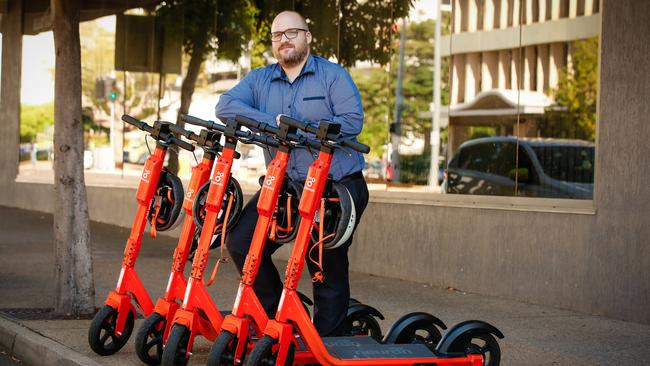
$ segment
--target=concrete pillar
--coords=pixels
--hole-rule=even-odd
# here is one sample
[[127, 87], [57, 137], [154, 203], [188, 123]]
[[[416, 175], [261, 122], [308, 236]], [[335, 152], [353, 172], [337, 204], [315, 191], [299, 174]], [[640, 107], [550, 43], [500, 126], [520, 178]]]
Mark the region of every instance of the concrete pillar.
[[549, 44], [537, 45], [537, 50], [536, 87], [537, 92], [543, 92], [549, 88], [549, 80], [548, 76], [549, 62]]
[[509, 2], [509, 0], [499, 0], [500, 2], [499, 15], [499, 27], [500, 29], [504, 29], [508, 27]]
[[464, 102], [466, 103], [472, 100], [479, 91], [480, 71], [481, 64], [480, 59], [480, 54], [476, 53], [470, 53], [466, 54], [465, 73], [465, 85]]
[[509, 50], [502, 50], [498, 52], [498, 77], [497, 88], [502, 89], [511, 89], [510, 80], [511, 76], [510, 71], [511, 67], [510, 52]]
[[499, 71], [498, 68], [499, 62], [498, 58], [498, 54], [497, 50], [492, 52], [484, 52], [482, 56], [481, 75], [481, 91], [485, 91], [494, 89], [499, 87], [498, 86]]
[[483, 30], [491, 30], [495, 28], [495, 2], [500, 0], [485, 0], [485, 4], [483, 10]]
[[460, 33], [461, 31], [462, 17], [462, 13], [464, 9], [461, 6], [461, 0], [454, 0], [453, 5], [453, 17], [454, 15], [453, 24], [453, 33]]
[[0, 156], [0, 183], [12, 182], [18, 174], [19, 152], [20, 110], [21, 72], [22, 60], [22, 48], [23, 4], [22, 0], [12, 0], [7, 3], [7, 13], [2, 14], [2, 58], [0, 84], [0, 145], [2, 152]]
[[529, 46], [525, 48], [525, 59], [523, 71], [522, 81], [523, 83], [522, 90], [531, 91], [536, 90], [536, 51], [535, 46]]
[[512, 0], [511, 5], [511, 9], [509, 10], [509, 14], [511, 14], [511, 23], [513, 27], [519, 26], [520, 22], [520, 15], [521, 7], [520, 0]]
[[468, 139], [470, 135], [468, 126], [457, 125], [452, 117], [449, 122], [448, 139], [448, 156], [452, 157], [460, 145]]
[[561, 71], [566, 65], [566, 61], [565, 48], [563, 43], [554, 43], [550, 45], [550, 52], [548, 74], [548, 88], [556, 88], [558, 84], [559, 80], [559, 75]]
[[594, 11], [594, 2], [600, 0], [584, 0], [585, 2], [584, 11], [584, 15], [586, 16], [593, 15]]
[[541, 23], [542, 22], [544, 22], [546, 18], [546, 0], [538, 0], [537, 7], [538, 5], [538, 17], [537, 21]]
[[511, 50], [511, 65], [510, 70], [511, 80], [510, 89], [515, 90], [522, 88], [521, 78], [522, 76], [522, 62], [523, 50], [519, 48]]
[[571, 18], [572, 19], [577, 17], [578, 5], [578, 0], [569, 0], [569, 18]]
[[525, 12], [524, 17], [524, 24], [532, 24], [534, 21], [533, 13], [534, 15], [533, 6], [533, 0], [523, 0], [524, 2], [524, 8]]
[[478, 30], [478, 21], [479, 23], [478, 14], [478, 7], [477, 0], [467, 0], [467, 32], [474, 32]]
[[560, 17], [560, 0], [551, 0], [551, 20], [558, 20]]
[[462, 54], [452, 56], [453, 61], [452, 70], [451, 102], [451, 104], [455, 104], [462, 103], [463, 101], [465, 87], [465, 56], [466, 55]]

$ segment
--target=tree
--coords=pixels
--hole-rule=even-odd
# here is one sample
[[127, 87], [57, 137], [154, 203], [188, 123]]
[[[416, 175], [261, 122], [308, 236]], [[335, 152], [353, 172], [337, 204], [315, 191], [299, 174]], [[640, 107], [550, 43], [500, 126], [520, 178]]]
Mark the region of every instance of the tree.
[[291, 0], [267, 1], [257, 0], [256, 4], [259, 10], [257, 18], [258, 39], [263, 43], [264, 47], [257, 46], [253, 54], [253, 64], [260, 67], [265, 63], [259, 61], [263, 51], [269, 49], [271, 44], [269, 36], [272, 19], [281, 11], [291, 9], [297, 11], [307, 18], [309, 27], [313, 37], [311, 48], [314, 53], [326, 58], [335, 57], [342, 66], [347, 67], [354, 66], [357, 61], [369, 61], [385, 65], [390, 59], [393, 26], [398, 19], [407, 15], [414, 0], [370, 1], [344, 0]]
[[544, 122], [541, 127], [543, 136], [584, 139], [591, 141], [595, 141], [595, 129], [597, 114], [598, 66], [598, 38], [592, 38], [573, 42], [572, 46], [573, 50], [570, 66], [560, 72], [558, 87], [549, 93], [554, 96], [555, 105], [547, 114]]
[[54, 223], [55, 267], [55, 297], [54, 308], [56, 313], [69, 314], [91, 314], [94, 310], [94, 285], [90, 243], [89, 219], [83, 170], [83, 157], [84, 151], [81, 100], [81, 68], [79, 26], [80, 0], [51, 0], [55, 54], [54, 159], [55, 192]]
[[[172, 30], [172, 34], [182, 38], [184, 51], [189, 58], [187, 71], [182, 83], [181, 92], [181, 103], [176, 123], [181, 127], [185, 124], [180, 118], [181, 114], [188, 113], [201, 65], [208, 55], [215, 54], [221, 59], [236, 61], [239, 57], [251, 38], [254, 17], [256, 12], [249, 0], [233, 0], [229, 1], [219, 0], [173, 0], [164, 2], [155, 10], [162, 19], [164, 24]], [[168, 168], [173, 172], [178, 172], [178, 153], [170, 148]]]

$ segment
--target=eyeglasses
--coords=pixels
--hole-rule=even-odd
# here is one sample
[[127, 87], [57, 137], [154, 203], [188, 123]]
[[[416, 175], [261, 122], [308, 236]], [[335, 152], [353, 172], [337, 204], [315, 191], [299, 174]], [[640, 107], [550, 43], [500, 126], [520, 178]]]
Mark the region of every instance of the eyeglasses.
[[288, 39], [293, 39], [297, 37], [299, 33], [299, 31], [303, 31], [308, 32], [308, 30], [307, 29], [297, 28], [290, 28], [283, 31], [271, 32], [270, 37], [273, 42], [276, 42], [281, 41], [283, 35]]

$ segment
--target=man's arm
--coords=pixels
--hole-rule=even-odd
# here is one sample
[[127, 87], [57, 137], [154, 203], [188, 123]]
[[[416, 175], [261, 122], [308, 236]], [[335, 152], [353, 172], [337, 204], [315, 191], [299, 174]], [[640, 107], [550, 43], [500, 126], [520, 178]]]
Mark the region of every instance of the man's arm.
[[275, 119], [272, 115], [262, 112], [255, 108], [254, 97], [255, 72], [251, 72], [235, 86], [221, 96], [215, 108], [215, 113], [218, 118], [224, 121], [229, 118], [233, 118], [237, 115], [242, 115], [254, 119], [258, 121], [275, 125]]
[[348, 73], [341, 68], [334, 81], [330, 86], [330, 98], [334, 115], [333, 121], [341, 124], [341, 133], [346, 137], [358, 136], [362, 129], [364, 116], [360, 94], [354, 82]]

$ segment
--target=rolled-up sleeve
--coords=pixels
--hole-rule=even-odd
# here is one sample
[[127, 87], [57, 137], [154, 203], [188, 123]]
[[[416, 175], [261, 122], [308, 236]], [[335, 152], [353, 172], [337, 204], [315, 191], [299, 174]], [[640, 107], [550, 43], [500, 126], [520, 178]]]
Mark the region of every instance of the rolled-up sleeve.
[[346, 137], [358, 136], [362, 129], [364, 116], [360, 94], [354, 82], [348, 73], [341, 67], [330, 87], [330, 98], [332, 105], [332, 109], [334, 113], [333, 121], [341, 124], [341, 133]]
[[275, 124], [275, 117], [259, 110], [255, 102], [254, 86], [256, 82], [256, 77], [257, 73], [253, 71], [244, 78], [235, 86], [221, 96], [215, 108], [215, 113], [217, 117], [223, 121], [229, 118], [233, 118], [237, 115], [241, 115], [266, 123]]

